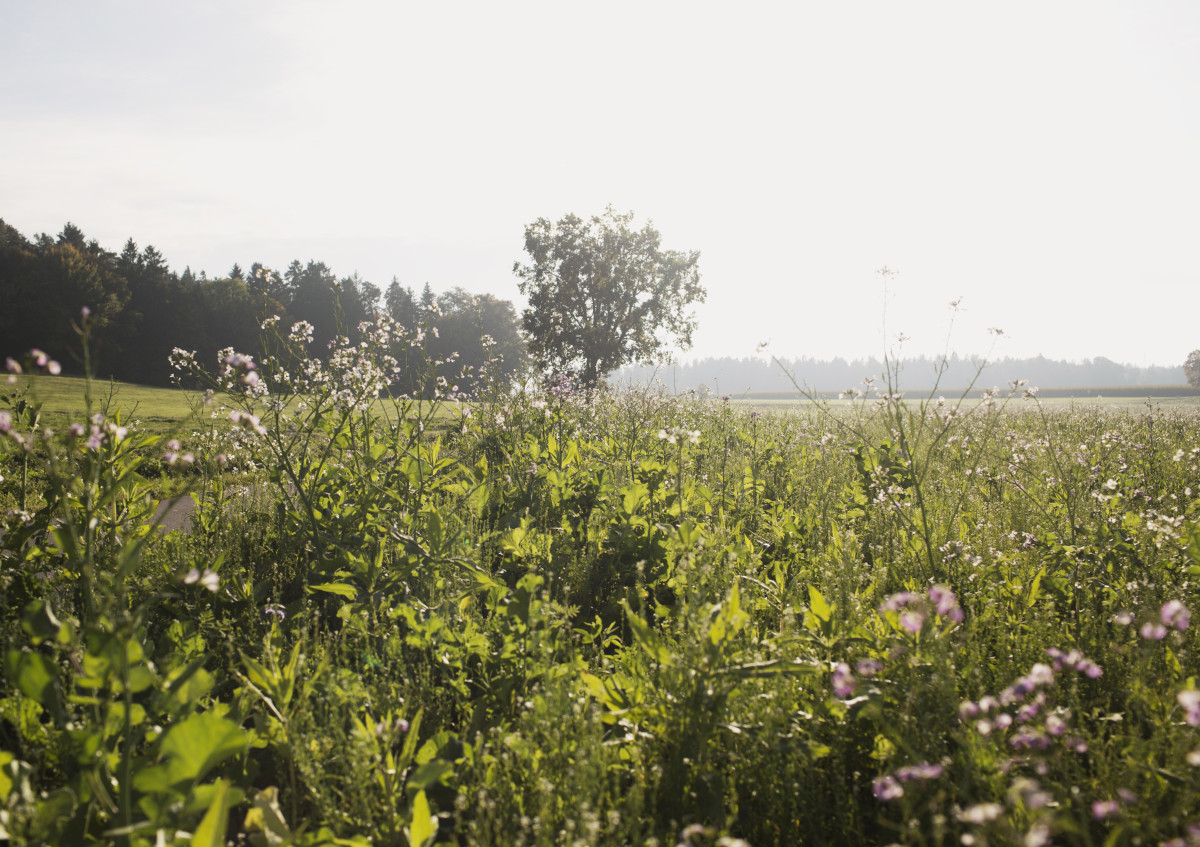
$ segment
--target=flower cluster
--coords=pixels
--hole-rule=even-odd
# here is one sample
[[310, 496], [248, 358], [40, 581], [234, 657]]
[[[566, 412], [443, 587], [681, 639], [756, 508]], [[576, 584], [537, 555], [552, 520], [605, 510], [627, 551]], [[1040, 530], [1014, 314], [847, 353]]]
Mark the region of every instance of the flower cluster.
[[901, 767], [892, 774], [882, 776], [874, 780], [872, 788], [875, 798], [882, 802], [889, 802], [903, 797], [905, 793], [904, 785], [908, 783], [915, 783], [920, 784], [940, 778], [944, 770], [942, 765], [923, 762]]
[[194, 463], [195, 459], [194, 455], [189, 452], [181, 453], [181, 443], [176, 439], [171, 439], [167, 445], [167, 450], [164, 454], [164, 460], [169, 465], [174, 465], [180, 462], [184, 464], [190, 464]]
[[1184, 721], [1189, 725], [1195, 727], [1200, 727], [1200, 690], [1190, 689], [1186, 689], [1179, 692], [1176, 696], [1176, 700], [1184, 711]]
[[105, 418], [103, 414], [97, 412], [91, 419], [88, 426], [77, 422], [70, 425], [67, 430], [67, 435], [71, 440], [84, 439], [84, 445], [87, 450], [97, 452], [107, 445], [111, 446], [119, 444], [128, 437], [128, 428], [120, 425], [116, 422]]
[[1073, 672], [1095, 680], [1103, 674], [1101, 667], [1076, 650], [1065, 651], [1053, 646], [1046, 651], [1052, 664], [1035, 663], [1028, 673], [1014, 681], [996, 697], [986, 696], [976, 702], [966, 701], [959, 706], [959, 719], [965, 723], [973, 722], [974, 729], [982, 736], [1013, 730], [1007, 742], [1015, 750], [1047, 750], [1055, 738], [1062, 738], [1067, 749], [1077, 753], [1086, 753], [1087, 746], [1083, 739], [1068, 735], [1070, 712], [1061, 709], [1051, 710], [1050, 694], [1060, 672]]
[[252, 397], [263, 397], [269, 393], [266, 382], [261, 378], [256, 364], [250, 355], [235, 352], [231, 346], [219, 351], [218, 358], [220, 369], [218, 379], [221, 387], [228, 392], [241, 391]]
[[673, 427], [669, 428], [660, 429], [658, 433], [658, 438], [665, 441], [670, 444], [675, 444], [685, 442], [695, 444], [699, 443], [701, 432], [698, 430], [688, 430], [684, 428]]
[[198, 569], [193, 568], [185, 574], [182, 581], [186, 585], [198, 584], [213, 593], [217, 592], [219, 585], [219, 577], [217, 573], [208, 569], [201, 571]]
[[50, 357], [43, 351], [37, 348], [33, 348], [26, 353], [19, 362], [10, 357], [6, 359], [6, 367], [10, 374], [17, 375], [27, 372], [40, 372], [58, 376], [61, 372], [61, 364]]
[[238, 410], [233, 410], [230, 414], [230, 419], [234, 426], [246, 430], [251, 431], [260, 436], [265, 436], [267, 432], [266, 428], [261, 424], [260, 420], [256, 415]]
[[913, 634], [921, 632], [931, 615], [935, 615], [942, 620], [957, 623], [963, 620], [963, 612], [953, 591], [945, 586], [934, 584], [924, 596], [913, 592], [906, 591], [891, 595], [879, 606], [879, 613], [895, 615], [901, 628]]

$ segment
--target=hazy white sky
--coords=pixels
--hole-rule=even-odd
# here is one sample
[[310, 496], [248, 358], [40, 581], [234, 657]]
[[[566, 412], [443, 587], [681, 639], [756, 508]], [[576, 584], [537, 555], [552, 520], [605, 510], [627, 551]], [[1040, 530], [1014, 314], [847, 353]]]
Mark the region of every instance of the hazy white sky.
[[173, 267], [223, 275], [234, 262], [280, 267], [314, 258], [385, 287], [390, 281], [493, 293], [520, 302], [511, 267], [522, 256], [523, 226], [538, 217], [598, 214], [608, 203], [654, 221], [667, 248], [699, 251], [708, 296], [690, 357], [752, 354], [761, 340], [780, 356], [861, 357], [883, 350], [881, 265], [897, 270], [887, 304], [887, 333], [905, 332], [912, 353], [942, 348], [952, 299], [964, 298], [952, 345], [960, 354], [986, 351], [990, 325], [1006, 330], [999, 355], [1109, 358], [1137, 364], [1179, 364], [1200, 339], [1200, 3], [1190, 0], [943, 2], [589, 2], [53, 2], [5, 0], [0, 8], [0, 217], [25, 234], [57, 233], [68, 219], [112, 250], [131, 236], [162, 251]]

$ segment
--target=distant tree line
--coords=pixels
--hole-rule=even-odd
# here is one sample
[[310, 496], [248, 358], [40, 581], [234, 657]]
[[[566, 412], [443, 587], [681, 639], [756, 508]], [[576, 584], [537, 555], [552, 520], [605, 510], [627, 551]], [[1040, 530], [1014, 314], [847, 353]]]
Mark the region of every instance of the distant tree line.
[[[356, 341], [359, 324], [387, 313], [423, 342], [416, 356], [413, 349], [396, 350], [408, 371], [400, 374], [402, 390], [417, 390], [426, 364], [459, 353], [454, 368], [464, 364], [477, 371], [498, 356], [502, 374], [513, 374], [523, 367], [525, 354], [518, 317], [511, 302], [457, 288], [436, 295], [427, 283], [419, 294], [394, 278], [385, 292], [355, 275], [339, 278], [322, 261], [292, 262], [282, 274], [255, 262], [246, 272], [236, 263], [224, 277], [172, 271], [163, 255], [151, 245], [140, 249], [131, 237], [119, 253], [110, 252], [69, 222], [55, 238], [43, 233], [30, 240], [0, 219], [0, 359], [40, 347], [62, 363], [67, 372], [81, 372], [78, 339], [72, 328], [85, 305], [93, 315], [93, 369], [96, 375], [149, 385], [170, 385], [169, 353], [176, 347], [196, 351], [202, 362], [213, 363], [218, 350], [228, 347], [262, 358], [261, 325], [265, 318], [279, 314], [285, 327], [304, 319], [316, 328], [309, 354], [321, 356], [332, 338], [343, 334]], [[459, 388], [466, 392], [475, 387], [470, 378]]]
[[[1118, 363], [1102, 357], [1074, 362], [1052, 360], [1039, 356], [1032, 358], [1003, 358], [987, 364], [976, 383], [979, 387], [1004, 386], [1010, 380], [1028, 380], [1030, 384], [1045, 387], [1124, 386], [1147, 385], [1183, 385], [1186, 381], [1183, 366], [1158, 366], [1142, 367]], [[612, 375], [613, 382], [648, 382], [660, 379], [669, 391], [684, 392], [705, 386], [719, 393], [735, 395], [744, 391], [786, 391], [795, 389], [782, 367], [772, 362], [758, 358], [708, 358], [688, 363], [656, 367], [650, 366], [625, 367]], [[800, 387], [821, 391], [840, 391], [859, 386], [866, 377], [875, 377], [877, 386], [884, 371], [883, 361], [874, 358], [850, 360], [839, 358], [829, 360], [801, 359], [781, 361]], [[903, 390], [928, 390], [934, 386], [939, 360], [924, 356], [903, 359], [900, 381]], [[949, 359], [939, 385], [947, 390], [966, 387], [975, 378], [980, 363], [978, 359], [953, 355]]]

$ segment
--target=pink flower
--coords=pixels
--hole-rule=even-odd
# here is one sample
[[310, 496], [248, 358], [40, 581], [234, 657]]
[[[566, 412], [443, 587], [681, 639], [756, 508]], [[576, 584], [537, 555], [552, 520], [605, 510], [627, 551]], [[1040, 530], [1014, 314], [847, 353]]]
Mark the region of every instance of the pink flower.
[[1120, 809], [1120, 804], [1115, 800], [1104, 800], [1092, 802], [1092, 815], [1095, 820], [1104, 820], [1116, 814]]

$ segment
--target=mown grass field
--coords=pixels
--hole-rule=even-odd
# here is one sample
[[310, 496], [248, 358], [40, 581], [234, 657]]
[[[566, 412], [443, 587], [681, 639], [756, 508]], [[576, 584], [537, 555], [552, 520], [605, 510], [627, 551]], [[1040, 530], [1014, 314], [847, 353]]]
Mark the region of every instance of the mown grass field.
[[[120, 409], [127, 420], [138, 420], [144, 428], [154, 432], [177, 432], [181, 424], [192, 416], [192, 409], [185, 394], [175, 389], [142, 386], [118, 381], [106, 382], [94, 381], [89, 386], [96, 409], [109, 400], [115, 409]], [[31, 396], [43, 405], [43, 411], [49, 421], [66, 420], [82, 416], [86, 405], [85, 398], [88, 387], [87, 381], [79, 377], [30, 376], [21, 378], [15, 386], [7, 386], [8, 390], [29, 391]]]
[[[239, 413], [229, 426], [179, 446], [107, 420], [41, 438], [8, 419], [0, 465], [9, 493], [27, 443], [38, 439], [38, 509], [7, 513], [0, 549], [5, 667], [0, 699], [0, 823], [11, 839], [34, 843], [225, 844], [692, 844], [1192, 844], [1200, 835], [1200, 662], [1190, 616], [1200, 597], [1200, 419], [1194, 406], [1065, 404], [996, 396], [954, 404], [885, 397], [763, 411], [750, 403], [639, 392], [497, 392], [468, 405], [374, 399], [371, 350], [356, 350], [336, 372], [273, 405], [235, 380], [220, 402]], [[147, 534], [149, 480], [163, 472], [194, 492], [201, 503], [191, 534]], [[140, 421], [186, 419], [178, 394], [120, 388], [117, 405], [138, 401]], [[79, 415], [62, 380], [58, 413]]]
[[[118, 381], [98, 382], [91, 384], [96, 403], [102, 402], [111, 395], [116, 407], [122, 409], [127, 419], [136, 419], [153, 431], [169, 432], [191, 418], [197, 396], [177, 389], [142, 386]], [[1047, 405], [1111, 405], [1136, 407], [1148, 404], [1165, 407], [1200, 408], [1200, 390], [1184, 386], [1097, 386], [1088, 388], [1068, 389], [1044, 388], [1039, 390], [1038, 400]], [[42, 402], [47, 415], [66, 417], [81, 414], [84, 408], [85, 380], [77, 377], [23, 377], [17, 388], [31, 387], [35, 396]], [[840, 406], [838, 392], [815, 392], [811, 398], [794, 391], [781, 392], [746, 392], [731, 396], [730, 403], [766, 409], [801, 410], [821, 401]], [[938, 393], [952, 400], [962, 397], [962, 389], [946, 389]], [[974, 389], [967, 393], [967, 399], [977, 398], [981, 392]], [[913, 399], [918, 402], [926, 393], [912, 392]]]

